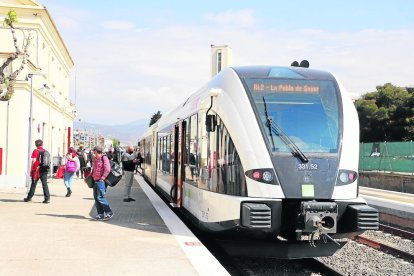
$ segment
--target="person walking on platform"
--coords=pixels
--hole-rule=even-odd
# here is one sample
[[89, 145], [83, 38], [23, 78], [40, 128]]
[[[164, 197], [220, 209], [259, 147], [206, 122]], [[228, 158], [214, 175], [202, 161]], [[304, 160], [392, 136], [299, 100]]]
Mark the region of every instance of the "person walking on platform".
[[72, 189], [73, 181], [75, 173], [76, 172], [78, 171], [80, 163], [79, 164], [79, 159], [76, 150], [72, 147], [70, 147], [67, 154], [66, 155], [66, 162], [64, 176], [64, 184], [67, 188], [67, 192], [66, 197], [70, 197], [72, 193]]
[[117, 147], [119, 146], [115, 147], [113, 154], [113, 158], [112, 161], [118, 164], [120, 163], [121, 159], [121, 152], [119, 147]]
[[108, 220], [113, 217], [113, 213], [105, 196], [106, 192], [106, 186], [104, 181], [110, 172], [111, 168], [110, 166], [110, 162], [107, 156], [103, 155], [103, 149], [99, 146], [97, 146], [93, 149], [95, 157], [93, 164], [93, 168], [92, 177], [95, 182], [93, 188], [93, 193], [95, 201], [95, 205], [97, 210], [97, 215], [94, 220]]
[[131, 195], [131, 188], [133, 183], [135, 166], [136, 166], [137, 160], [136, 156], [134, 152], [134, 147], [131, 145], [129, 145], [127, 151], [123, 153], [122, 157], [121, 159], [125, 177], [125, 189], [123, 202], [128, 202], [135, 201], [135, 199], [131, 198], [130, 193]]
[[79, 169], [76, 173], [78, 179], [80, 174], [81, 179], [85, 178], [84, 177], [84, 173], [86, 165], [86, 162], [87, 158], [83, 148], [81, 147], [80, 147], [77, 152], [77, 154], [79, 161]]
[[143, 160], [142, 157], [141, 153], [139, 148], [137, 148], [136, 153], [137, 162], [135, 168], [135, 174], [140, 173], [138, 170], [138, 168], [142, 170], [142, 169], [141, 165]]
[[93, 168], [93, 164], [94, 158], [95, 158], [93, 153], [93, 149], [90, 149], [87, 155], [87, 163], [89, 162], [91, 168]]
[[[30, 190], [26, 198], [24, 198], [24, 201], [27, 202], [31, 201], [36, 189], [37, 182], [40, 178], [43, 187], [44, 199], [43, 203], [50, 203], [50, 195], [47, 183], [48, 166], [41, 165], [47, 162], [42, 162], [46, 157], [44, 156], [51, 156], [47, 152], [43, 147], [43, 141], [39, 139], [35, 141], [36, 149], [32, 151], [31, 160], [31, 169], [30, 173], [31, 179], [31, 185]], [[47, 163], [50, 161], [48, 159]]]

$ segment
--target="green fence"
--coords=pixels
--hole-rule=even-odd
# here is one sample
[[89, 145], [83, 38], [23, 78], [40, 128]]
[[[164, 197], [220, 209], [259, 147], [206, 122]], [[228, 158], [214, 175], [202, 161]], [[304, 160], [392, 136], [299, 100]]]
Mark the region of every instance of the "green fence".
[[412, 141], [408, 142], [394, 142], [372, 143], [360, 143], [360, 159], [359, 170], [366, 171], [381, 171], [390, 172], [409, 173], [414, 174], [414, 146]]

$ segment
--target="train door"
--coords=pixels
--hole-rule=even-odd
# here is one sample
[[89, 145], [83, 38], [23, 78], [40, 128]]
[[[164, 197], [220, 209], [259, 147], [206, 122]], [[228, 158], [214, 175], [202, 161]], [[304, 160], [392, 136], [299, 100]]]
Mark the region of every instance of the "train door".
[[184, 159], [186, 155], [186, 149], [185, 151], [186, 141], [186, 128], [187, 126], [185, 121], [178, 124], [180, 125], [175, 127], [174, 136], [174, 186], [172, 190], [173, 194], [172, 198], [178, 208], [182, 207], [181, 206], [182, 194], [182, 189], [183, 181], [185, 176], [184, 165]]
[[179, 129], [178, 125], [174, 125], [173, 135], [173, 139], [174, 139], [172, 144], [173, 150], [173, 152], [171, 152], [171, 162], [173, 166], [173, 184], [171, 188], [170, 194], [171, 200], [172, 198], [173, 203], [177, 203], [178, 193], [177, 186], [178, 188], [178, 147], [179, 133]]
[[158, 137], [156, 129], [154, 128], [152, 131], [152, 138], [151, 159], [151, 179], [154, 186], [155, 186], [157, 179], [156, 181], [157, 167], [157, 163], [158, 155], [157, 157], [158, 151], [157, 152], [158, 147], [157, 138]]
[[142, 162], [141, 166], [142, 170], [142, 175], [145, 175], [146, 173], [146, 157], [145, 159], [146, 155], [145, 153], [146, 151], [146, 142], [145, 137], [141, 142], [141, 146], [140, 151], [141, 149]]
[[177, 203], [178, 207], [181, 207], [182, 196], [183, 187], [183, 183], [185, 179], [185, 165], [187, 156], [186, 145], [186, 135], [187, 121], [182, 121], [181, 124], [179, 142], [179, 155], [178, 162], [179, 160], [178, 183], [178, 189], [177, 189], [179, 193], [177, 199]]

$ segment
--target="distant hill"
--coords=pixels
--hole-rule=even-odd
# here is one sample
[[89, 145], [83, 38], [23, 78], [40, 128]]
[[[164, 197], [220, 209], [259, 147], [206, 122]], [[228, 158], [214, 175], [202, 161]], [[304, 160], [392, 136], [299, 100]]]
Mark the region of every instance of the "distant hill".
[[118, 139], [124, 144], [137, 144], [138, 139], [143, 133], [148, 126], [149, 122], [149, 119], [142, 119], [131, 122], [127, 124], [117, 125], [108, 125], [100, 124], [85, 122], [74, 122], [74, 129], [85, 129], [89, 132], [99, 134], [107, 138]]

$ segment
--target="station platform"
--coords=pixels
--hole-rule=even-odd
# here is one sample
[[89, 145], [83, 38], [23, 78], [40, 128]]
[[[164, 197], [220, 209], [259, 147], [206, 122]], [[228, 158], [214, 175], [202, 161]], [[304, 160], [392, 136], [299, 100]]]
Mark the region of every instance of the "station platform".
[[404, 193], [397, 192], [364, 187], [359, 186], [360, 196], [364, 198], [370, 206], [378, 209], [380, 213], [380, 219], [384, 221], [398, 226], [402, 226], [410, 229], [414, 229], [414, 194]]
[[133, 202], [123, 202], [124, 179], [116, 187], [108, 188], [107, 197], [115, 216], [109, 221], [96, 221], [92, 219], [96, 213], [92, 191], [81, 179], [75, 179], [72, 196], [65, 197], [66, 191], [62, 178], [49, 181], [51, 196], [51, 204], [43, 204], [43, 188], [39, 182], [32, 202], [23, 202], [27, 190], [0, 190], [0, 275], [230, 275], [206, 248], [176, 216], [140, 176], [136, 176], [134, 182], [131, 196], [137, 201]]

